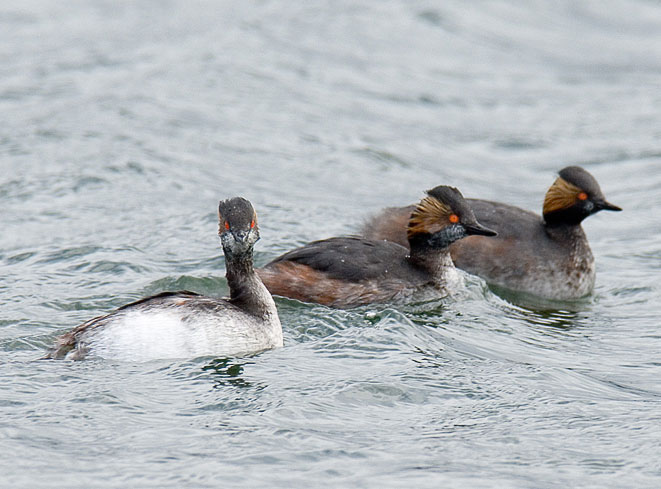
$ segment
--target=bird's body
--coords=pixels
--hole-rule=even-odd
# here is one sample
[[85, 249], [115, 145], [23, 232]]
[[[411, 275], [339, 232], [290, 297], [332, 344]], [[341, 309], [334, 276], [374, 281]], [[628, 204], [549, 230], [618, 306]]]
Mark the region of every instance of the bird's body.
[[[499, 234], [494, 238], [471, 236], [450, 245], [450, 253], [456, 266], [470, 273], [481, 277], [490, 283], [513, 291], [530, 293], [543, 298], [564, 300], [580, 298], [590, 293], [594, 286], [595, 278], [594, 258], [581, 224], [584, 218], [602, 209], [620, 210], [615, 206], [606, 202], [597, 183], [591, 175], [579, 167], [569, 167], [561, 172], [561, 176], [548, 191], [545, 203], [544, 217], [511, 205], [479, 199], [465, 199], [479, 221]], [[415, 206], [388, 208], [369, 221], [362, 230], [362, 235], [370, 239], [382, 239], [406, 245], [406, 223]]]
[[394, 243], [366, 240], [356, 237], [337, 237], [314, 242], [285, 254], [257, 272], [272, 293], [303, 301], [319, 303], [335, 307], [344, 308], [373, 303], [420, 301], [433, 297], [446, 295], [460, 286], [462, 279], [447, 255], [438, 254], [436, 263], [428, 262], [425, 267], [411, 265], [408, 249]]
[[61, 337], [58, 341], [56, 357], [78, 360], [89, 354], [121, 361], [144, 361], [162, 358], [191, 358], [203, 356], [235, 356], [275, 347], [282, 346], [282, 332], [273, 321], [267, 321], [246, 312], [226, 300], [207, 297], [186, 291], [162, 293], [122, 307], [110, 314], [94, 318]]
[[320, 303], [334, 307], [352, 307], [365, 304], [419, 300], [446, 295], [459, 287], [462, 281], [450, 258], [448, 247], [450, 243], [469, 234], [494, 235], [492, 231], [480, 226], [464, 203], [460, 193], [455, 189], [447, 187], [437, 187], [417, 206], [409, 222], [408, 249], [395, 243], [362, 239], [358, 237], [339, 237], [313, 242], [283, 255], [257, 271], [271, 293], [304, 301]]
[[221, 221], [220, 234], [225, 254], [230, 297], [226, 299], [206, 297], [189, 291], [166, 292], [125, 305], [108, 314], [94, 318], [58, 338], [47, 358], [82, 359], [89, 355], [116, 360], [141, 361], [163, 358], [182, 358], [204, 356], [233, 356], [283, 346], [282, 330], [274, 301], [252, 268], [252, 249], [259, 236], [252, 207], [245, 199], [235, 198], [220, 203], [219, 210]]

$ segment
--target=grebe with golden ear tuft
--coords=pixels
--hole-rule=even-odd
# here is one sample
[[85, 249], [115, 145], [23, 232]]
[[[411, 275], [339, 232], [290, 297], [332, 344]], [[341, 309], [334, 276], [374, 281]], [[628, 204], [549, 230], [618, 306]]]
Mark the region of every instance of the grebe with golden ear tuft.
[[319, 303], [334, 307], [346, 308], [372, 303], [413, 300], [446, 295], [456, 289], [461, 281], [449, 255], [449, 244], [470, 235], [492, 236], [496, 233], [478, 223], [459, 191], [452, 187], [440, 186], [427, 192], [427, 196], [409, 213], [407, 240], [410, 250], [398, 244], [355, 237], [337, 237], [314, 242], [284, 254], [257, 271], [271, 293], [303, 301]]
[[[547, 299], [577, 299], [590, 293], [594, 287], [595, 277], [594, 259], [581, 223], [585, 218], [602, 210], [621, 211], [619, 207], [607, 202], [597, 182], [590, 173], [577, 165], [563, 168], [546, 194], [543, 207], [543, 217], [522, 209], [501, 203], [477, 199], [466, 199], [479, 221], [498, 232], [498, 237], [488, 239], [478, 236], [472, 236], [452, 244], [450, 250], [453, 261], [457, 267], [481, 277], [490, 283], [513, 291], [529, 293]], [[407, 220], [414, 206], [399, 208], [389, 208], [372, 218], [364, 227], [361, 234], [369, 239], [384, 239], [407, 246]]]

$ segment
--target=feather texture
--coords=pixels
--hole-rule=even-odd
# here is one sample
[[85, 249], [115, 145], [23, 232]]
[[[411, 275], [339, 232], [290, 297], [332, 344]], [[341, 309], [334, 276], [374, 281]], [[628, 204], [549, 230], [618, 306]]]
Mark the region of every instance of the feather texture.
[[582, 192], [580, 188], [567, 181], [559, 176], [546, 193], [543, 206], [543, 214], [548, 214], [556, 211], [570, 208], [578, 201], [578, 194]]
[[418, 234], [433, 234], [439, 231], [449, 224], [449, 216], [452, 212], [451, 208], [434, 197], [429, 196], [422, 199], [413, 212], [409, 220], [407, 230], [407, 234], [409, 238]]

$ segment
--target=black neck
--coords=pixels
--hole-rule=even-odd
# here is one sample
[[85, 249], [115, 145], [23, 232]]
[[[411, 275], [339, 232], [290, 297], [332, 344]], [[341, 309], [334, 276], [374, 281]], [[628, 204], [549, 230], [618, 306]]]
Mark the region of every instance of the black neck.
[[574, 207], [569, 208], [543, 214], [544, 221], [547, 227], [568, 226], [575, 226], [580, 225], [583, 220], [591, 214], [582, 209]]
[[225, 251], [226, 263], [226, 276], [230, 292], [230, 302], [246, 312], [261, 316], [267, 315], [269, 311], [268, 305], [264, 303], [263, 297], [260, 293], [264, 287], [254, 270], [253, 263], [252, 251], [239, 255], [232, 255]]
[[559, 240], [563, 242], [570, 243], [578, 239], [579, 240], [585, 238], [585, 233], [580, 223], [578, 224], [557, 223], [551, 224], [545, 223], [545, 230], [547, 235], [554, 240]]
[[416, 267], [432, 272], [441, 266], [451, 262], [449, 250], [449, 244], [456, 240], [447, 241], [447, 238], [442, 231], [433, 235], [426, 233], [420, 233], [409, 237], [409, 243], [410, 249], [409, 262]]

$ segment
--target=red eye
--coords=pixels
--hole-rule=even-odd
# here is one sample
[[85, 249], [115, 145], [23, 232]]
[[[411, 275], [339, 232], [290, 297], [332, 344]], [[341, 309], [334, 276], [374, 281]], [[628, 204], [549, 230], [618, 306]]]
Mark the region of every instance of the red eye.
[[587, 193], [583, 192], [582, 192], [578, 194], [578, 199], [581, 200], [587, 200], [588, 198], [588, 197]]
[[226, 230], [229, 230], [230, 229], [230, 225], [229, 225], [228, 221], [225, 221], [224, 226]]
[[254, 228], [255, 224], [255, 220], [253, 219], [250, 224], [250, 227], [251, 229]]
[[449, 221], [452, 223], [458, 223], [459, 221], [459, 217], [455, 214], [451, 214], [449, 217]]

